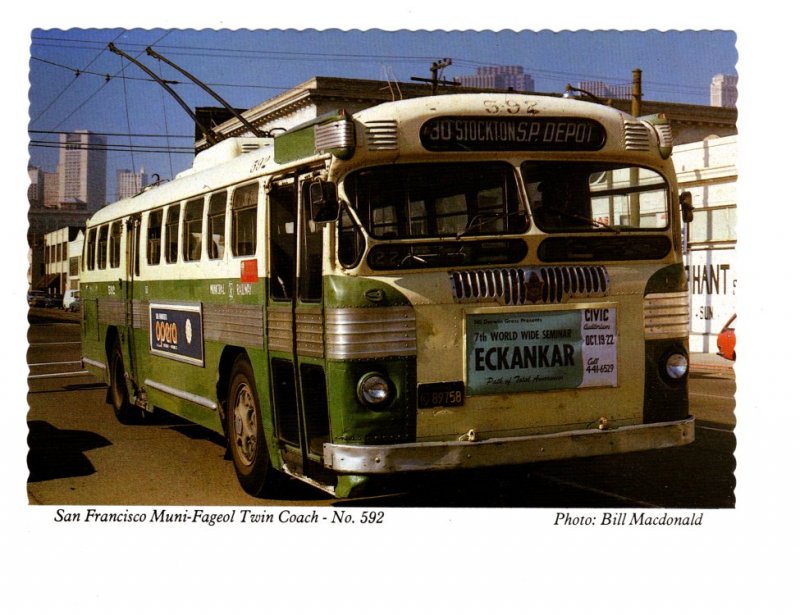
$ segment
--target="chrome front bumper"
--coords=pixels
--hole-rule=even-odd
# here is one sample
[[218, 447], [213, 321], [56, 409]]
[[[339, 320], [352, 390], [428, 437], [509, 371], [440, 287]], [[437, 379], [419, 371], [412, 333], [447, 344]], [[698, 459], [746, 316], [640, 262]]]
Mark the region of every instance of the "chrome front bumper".
[[328, 443], [324, 445], [324, 466], [337, 472], [349, 474], [387, 474], [405, 472], [461, 469], [520, 464], [559, 459], [621, 453], [678, 446], [693, 442], [695, 435], [695, 418], [691, 417], [680, 421], [628, 426], [604, 430], [579, 430], [550, 434], [468, 441], [445, 441], [381, 445], [353, 445]]

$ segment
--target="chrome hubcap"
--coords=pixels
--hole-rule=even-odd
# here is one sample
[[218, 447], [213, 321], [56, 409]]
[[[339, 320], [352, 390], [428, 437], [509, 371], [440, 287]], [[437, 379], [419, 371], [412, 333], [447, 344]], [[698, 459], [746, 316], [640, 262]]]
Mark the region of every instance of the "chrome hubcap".
[[233, 440], [238, 456], [245, 465], [250, 465], [255, 461], [257, 442], [257, 429], [256, 410], [252, 392], [247, 384], [243, 383], [238, 386], [235, 397], [235, 403], [232, 410], [233, 414], [234, 429]]

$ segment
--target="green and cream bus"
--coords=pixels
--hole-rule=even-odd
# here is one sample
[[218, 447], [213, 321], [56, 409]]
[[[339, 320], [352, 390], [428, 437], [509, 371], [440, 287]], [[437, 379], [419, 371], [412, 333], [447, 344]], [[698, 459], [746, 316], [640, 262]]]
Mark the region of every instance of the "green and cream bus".
[[514, 464], [669, 447], [694, 441], [694, 420], [688, 411], [688, 294], [681, 254], [681, 206], [670, 156], [673, 137], [662, 118], [636, 118], [612, 108], [576, 100], [517, 94], [455, 94], [386, 103], [353, 114], [334, 112], [272, 138], [229, 138], [196, 155], [193, 167], [174, 180], [102, 209], [88, 221], [81, 277], [83, 364], [108, 384], [108, 399], [120, 421], [136, 421], [159, 407], [224, 435], [240, 482], [251, 495], [274, 495], [288, 474], [344, 498], [380, 477]]

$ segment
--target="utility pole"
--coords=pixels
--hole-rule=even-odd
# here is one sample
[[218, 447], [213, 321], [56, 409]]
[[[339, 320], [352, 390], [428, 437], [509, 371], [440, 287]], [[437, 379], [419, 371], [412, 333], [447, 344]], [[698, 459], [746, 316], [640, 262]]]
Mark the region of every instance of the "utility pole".
[[642, 70], [637, 68], [633, 70], [631, 114], [635, 117], [641, 116], [642, 91]]
[[[642, 84], [641, 80], [642, 74], [642, 69], [635, 68], [633, 72], [631, 108], [631, 115], [638, 118], [641, 114], [642, 92]], [[640, 210], [641, 212], [639, 193], [635, 191], [630, 195], [630, 224], [633, 226], [639, 226], [641, 217]], [[639, 183], [639, 169], [636, 167], [631, 167], [630, 172], [630, 186], [637, 187]]]
[[438, 95], [438, 84], [447, 85], [460, 85], [460, 83], [456, 81], [449, 81], [439, 78], [440, 71], [449, 66], [452, 65], [452, 59], [448, 58], [445, 58], [432, 63], [430, 70], [431, 72], [431, 78], [429, 79], [417, 77], [411, 77], [411, 80], [420, 82], [431, 83], [432, 91], [432, 95]]

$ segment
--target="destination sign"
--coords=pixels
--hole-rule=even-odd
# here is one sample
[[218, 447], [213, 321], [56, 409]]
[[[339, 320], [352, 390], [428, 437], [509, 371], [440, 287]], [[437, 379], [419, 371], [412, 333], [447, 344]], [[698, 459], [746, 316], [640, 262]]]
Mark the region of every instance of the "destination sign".
[[596, 151], [605, 145], [606, 134], [602, 125], [597, 121], [585, 118], [561, 117], [472, 117], [447, 116], [431, 119], [424, 123], [420, 130], [420, 141], [427, 150], [436, 151]]
[[150, 347], [151, 353], [198, 365], [203, 365], [204, 359], [204, 348], [201, 309], [200, 305], [166, 305], [150, 304]]
[[467, 395], [493, 394], [617, 385], [617, 352], [616, 309], [609, 307], [580, 310], [507, 314], [471, 314], [467, 316]]

